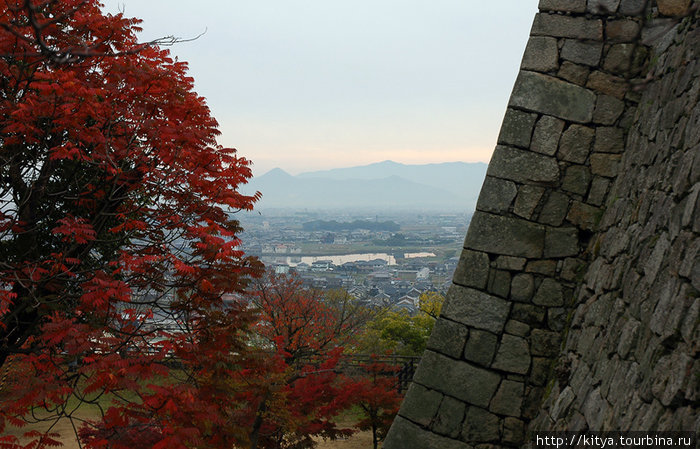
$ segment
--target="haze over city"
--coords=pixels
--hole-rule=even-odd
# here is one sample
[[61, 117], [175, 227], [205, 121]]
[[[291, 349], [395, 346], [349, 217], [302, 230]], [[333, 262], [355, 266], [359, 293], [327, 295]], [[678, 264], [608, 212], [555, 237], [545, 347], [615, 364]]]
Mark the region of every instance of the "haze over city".
[[430, 2], [397, 0], [342, 2], [315, 0], [254, 2], [205, 0], [195, 3], [182, 0], [106, 0], [105, 9], [111, 12], [124, 11], [126, 16], [143, 18], [143, 41], [172, 34], [183, 39], [200, 37], [171, 47], [172, 54], [189, 63], [198, 93], [206, 98], [221, 127], [220, 144], [238, 149], [241, 155], [253, 161], [256, 177], [278, 166], [291, 173], [365, 164], [386, 160], [415, 164], [455, 161], [489, 161], [537, 5], [535, 0], [506, 0], [498, 3], [439, 0]]

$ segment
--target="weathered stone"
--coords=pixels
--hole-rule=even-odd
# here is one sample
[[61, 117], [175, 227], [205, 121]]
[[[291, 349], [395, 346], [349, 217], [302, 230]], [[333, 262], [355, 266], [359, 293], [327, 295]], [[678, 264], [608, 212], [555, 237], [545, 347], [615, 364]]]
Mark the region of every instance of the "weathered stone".
[[545, 385], [548, 379], [550, 371], [554, 362], [550, 358], [536, 357], [532, 357], [532, 368], [530, 374], [529, 379], [532, 384], [537, 386], [541, 386]]
[[585, 86], [590, 71], [588, 67], [581, 65], [575, 64], [569, 61], [564, 61], [561, 65], [560, 69], [557, 74], [558, 77], [565, 80], [580, 86]]
[[637, 44], [629, 43], [614, 44], [607, 52], [603, 65], [603, 69], [612, 73], [624, 74], [629, 71], [632, 65], [634, 51]]
[[527, 263], [525, 271], [528, 273], [536, 273], [544, 275], [549, 277], [553, 277], [556, 272], [557, 262], [550, 260], [534, 260]]
[[492, 372], [476, 367], [465, 362], [459, 362], [428, 350], [424, 354], [414, 377], [414, 381], [437, 390], [473, 405], [487, 407], [500, 382], [500, 376]]
[[619, 12], [624, 15], [629, 16], [637, 16], [642, 14], [647, 3], [647, 0], [622, 0], [619, 8]]
[[618, 167], [621, 156], [618, 154], [593, 153], [590, 158], [591, 168], [594, 175], [598, 175], [611, 178], [616, 176], [618, 172]]
[[552, 408], [551, 415], [554, 420], [564, 416], [569, 409], [576, 396], [571, 386], [566, 386], [561, 392], [558, 397]]
[[487, 283], [489, 270], [489, 260], [488, 255], [483, 252], [473, 251], [465, 249], [462, 252], [453, 276], [453, 283], [467, 287], [472, 287], [481, 289], [485, 288]]
[[569, 227], [563, 227], [553, 228], [549, 227], [546, 229], [544, 257], [547, 258], [555, 258], [575, 256], [579, 253], [579, 238], [577, 229]]
[[593, 122], [605, 125], [613, 125], [623, 112], [625, 105], [623, 101], [607, 95], [598, 95], [596, 106], [593, 116]]
[[576, 122], [585, 123], [591, 121], [595, 104], [595, 95], [590, 91], [579, 86], [545, 75], [534, 72], [521, 71], [516, 81], [510, 100], [510, 105]]
[[499, 178], [508, 179], [521, 183], [536, 182], [552, 182], [557, 180], [559, 175], [559, 170], [556, 159], [529, 151], [500, 145], [496, 147], [487, 171], [487, 175]]
[[560, 284], [554, 280], [546, 277], [542, 282], [538, 288], [533, 299], [534, 304], [543, 306], [554, 307], [563, 305], [563, 297], [562, 288]]
[[569, 206], [569, 200], [568, 196], [557, 191], [552, 191], [549, 197], [545, 203], [540, 213], [538, 220], [539, 223], [547, 224], [553, 226], [557, 226], [561, 225], [567, 213]]
[[437, 411], [443, 396], [440, 392], [434, 390], [428, 389], [423, 386], [413, 382], [409, 387], [404, 401], [402, 402], [399, 414], [406, 417], [419, 424], [426, 426], [431, 422]]
[[514, 205], [513, 212], [517, 215], [527, 219], [530, 219], [544, 192], [544, 188], [538, 186], [526, 185], [522, 185], [519, 190]]
[[623, 99], [628, 89], [628, 83], [622, 78], [611, 75], [601, 71], [594, 71], [589, 75], [586, 87], [601, 93], [612, 96], [619, 99]]
[[595, 42], [581, 41], [573, 39], [566, 39], [562, 48], [561, 53], [562, 58], [577, 64], [582, 64], [590, 66], [597, 66], [600, 61], [603, 45], [602, 47], [602, 42]]
[[528, 302], [531, 298], [534, 291], [534, 278], [531, 274], [519, 273], [513, 277], [511, 284], [511, 299], [520, 302]]
[[492, 400], [489, 407], [490, 411], [497, 414], [515, 417], [521, 416], [521, 408], [524, 392], [524, 384], [520, 382], [516, 382], [507, 380], [503, 380]]
[[630, 351], [635, 348], [638, 335], [641, 323], [636, 320], [632, 319], [627, 321], [623, 327], [621, 335], [620, 335], [616, 350], [621, 358], [626, 358]]
[[586, 161], [589, 155], [595, 132], [594, 130], [588, 127], [577, 125], [572, 125], [563, 133], [561, 140], [558, 155], [562, 160], [582, 164]]
[[479, 407], [469, 407], [467, 411], [462, 433], [462, 439], [471, 443], [471, 444], [478, 443], [494, 442], [498, 441], [499, 435], [499, 421], [498, 417]]
[[600, 388], [596, 388], [589, 394], [584, 403], [583, 408], [583, 413], [588, 424], [593, 429], [599, 429], [602, 423], [609, 406], [608, 402], [600, 395]]
[[542, 11], [552, 11], [569, 12], [582, 13], [586, 11], [586, 0], [540, 0], [538, 8]]
[[510, 320], [506, 323], [505, 330], [506, 333], [520, 337], [527, 337], [530, 332], [530, 326], [524, 323], [514, 320]]
[[605, 28], [607, 40], [611, 42], [634, 42], [639, 38], [640, 30], [640, 26], [638, 22], [630, 19], [623, 19], [619, 20], [611, 20], [607, 22]]
[[588, 190], [589, 184], [591, 180], [591, 176], [588, 167], [581, 165], [572, 165], [567, 168], [562, 183], [562, 188], [567, 191], [581, 195], [585, 195]]
[[624, 134], [622, 129], [614, 127], [597, 127], [594, 148], [594, 152], [611, 153], [621, 153], [624, 148]]
[[448, 291], [442, 313], [443, 316], [449, 319], [466, 325], [470, 327], [487, 330], [498, 333], [503, 329], [509, 309], [509, 303], [502, 299], [474, 289], [453, 285]]
[[557, 332], [553, 332], [537, 329], [533, 329], [531, 333], [531, 354], [535, 356], [556, 357], [559, 353], [561, 335]]
[[518, 419], [512, 417], [508, 417], [504, 419], [503, 438], [503, 442], [507, 444], [519, 447], [523, 447], [522, 446], [525, 440], [525, 426], [524, 422]]
[[461, 358], [466, 339], [468, 334], [468, 330], [466, 326], [442, 318], [438, 318], [435, 323], [429, 340], [427, 346], [428, 348], [454, 358]]
[[493, 253], [521, 257], [536, 258], [541, 256], [544, 243], [544, 227], [520, 219], [505, 217], [477, 212], [472, 217], [465, 241], [465, 247], [472, 249]]
[[462, 424], [465, 416], [466, 406], [464, 403], [448, 396], [445, 396], [434, 419], [431, 427], [434, 432], [448, 436], [452, 438], [458, 438], [462, 429]]
[[493, 368], [513, 373], [524, 374], [528, 372], [530, 364], [530, 354], [527, 341], [524, 339], [513, 335], [503, 334], [501, 341], [496, 357], [492, 365]]
[[547, 310], [547, 320], [548, 328], [555, 331], [560, 332], [564, 330], [566, 326], [568, 314], [565, 308], [560, 308], [552, 307]]
[[476, 208], [479, 210], [498, 213], [508, 211], [511, 204], [517, 193], [516, 185], [511, 181], [501, 179], [487, 176], [484, 181], [479, 197]]
[[472, 446], [460, 441], [438, 435], [434, 433], [427, 431], [415, 424], [398, 415], [394, 420], [383, 447], [385, 449], [405, 449], [413, 447], [418, 448], [462, 449], [474, 449]]
[[591, 187], [586, 202], [593, 205], [598, 206], [602, 205], [606, 197], [608, 188], [610, 184], [609, 180], [603, 177], [595, 176], [593, 179]]
[[507, 271], [491, 269], [490, 273], [489, 282], [487, 290], [490, 293], [504, 298], [508, 297], [510, 286], [510, 275]]
[[685, 14], [690, 6], [691, 0], [657, 0], [657, 3], [660, 13], [667, 16], [681, 16]]
[[528, 41], [521, 64], [521, 69], [526, 70], [530, 70], [540, 72], [548, 72], [558, 69], [558, 60], [559, 56], [558, 52], [557, 39], [550, 37], [546, 37], [532, 36]]
[[559, 141], [565, 122], [556, 118], [544, 114], [538, 121], [535, 127], [530, 148], [533, 151], [551, 156], [555, 154], [558, 146]]
[[578, 201], [574, 201], [566, 217], [568, 221], [582, 229], [589, 230], [593, 230], [595, 227], [602, 214], [602, 210], [593, 206]]
[[498, 342], [497, 337], [495, 334], [485, 331], [476, 330], [472, 329], [470, 333], [464, 351], [464, 358], [469, 361], [476, 363], [482, 366], [488, 367], [491, 363], [495, 354]]
[[498, 140], [499, 144], [519, 146], [525, 148], [529, 146], [534, 124], [538, 115], [508, 108], [506, 112], [501, 128]]
[[516, 271], [520, 271], [524, 269], [526, 261], [526, 259], [521, 257], [505, 256], [498, 256], [495, 262], [496, 268], [504, 270]]
[[596, 14], [600, 14], [611, 15], [615, 13], [620, 3], [620, 0], [588, 0], [587, 5], [587, 11]]
[[511, 318], [525, 323], [534, 327], [538, 327], [541, 326], [545, 318], [545, 310], [544, 308], [528, 304], [521, 304], [517, 303], [513, 305], [513, 309], [511, 314]]
[[539, 35], [570, 38], [596, 40], [602, 40], [603, 36], [603, 32], [602, 21], [597, 19], [587, 19], [583, 17], [572, 17], [563, 15], [540, 13], [536, 15], [531, 32], [532, 35]]

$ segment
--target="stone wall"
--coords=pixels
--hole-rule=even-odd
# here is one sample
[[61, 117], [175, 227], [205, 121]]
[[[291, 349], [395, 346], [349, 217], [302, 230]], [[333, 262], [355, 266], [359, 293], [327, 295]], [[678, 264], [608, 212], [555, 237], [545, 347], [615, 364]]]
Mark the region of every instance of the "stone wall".
[[698, 325], [700, 278], [700, 59], [699, 0], [540, 0], [540, 11], [535, 20], [500, 133], [447, 300], [411, 387], [384, 445], [386, 449], [469, 448], [523, 447], [533, 430], [607, 430], [698, 429]]

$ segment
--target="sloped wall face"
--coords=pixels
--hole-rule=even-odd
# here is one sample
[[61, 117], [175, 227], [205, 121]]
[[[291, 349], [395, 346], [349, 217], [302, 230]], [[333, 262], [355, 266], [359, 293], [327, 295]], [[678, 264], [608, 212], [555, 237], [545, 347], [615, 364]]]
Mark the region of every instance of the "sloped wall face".
[[700, 251], [698, 198], [700, 194], [700, 81], [698, 0], [541, 0], [499, 137], [447, 300], [412, 384], [384, 445], [386, 449], [523, 447], [534, 430], [609, 430], [698, 429], [697, 412], [691, 404], [697, 400]]

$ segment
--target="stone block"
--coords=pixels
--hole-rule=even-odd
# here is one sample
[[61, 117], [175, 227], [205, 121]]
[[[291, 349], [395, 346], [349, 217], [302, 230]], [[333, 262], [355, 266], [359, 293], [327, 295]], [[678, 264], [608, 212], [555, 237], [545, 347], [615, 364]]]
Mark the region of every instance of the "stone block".
[[559, 354], [560, 348], [561, 337], [560, 333], [537, 329], [533, 329], [531, 333], [531, 354], [535, 356], [555, 357]]
[[639, 38], [640, 30], [640, 26], [637, 21], [629, 19], [623, 19], [619, 20], [611, 20], [606, 23], [605, 28], [607, 39], [610, 42], [634, 42]]
[[511, 147], [498, 145], [495, 150], [487, 170], [487, 175], [499, 178], [507, 179], [522, 183], [537, 182], [554, 182], [558, 180], [559, 174], [559, 169], [556, 159], [529, 151]]
[[564, 61], [561, 65], [559, 72], [558, 70], [557, 76], [562, 79], [570, 82], [580, 86], [585, 86], [590, 70], [588, 67], [581, 65], [575, 64], [569, 61]]
[[562, 189], [584, 196], [588, 190], [591, 179], [590, 171], [588, 167], [581, 165], [572, 165], [567, 168], [562, 183]]
[[467, 340], [468, 330], [466, 326], [442, 318], [438, 318], [435, 323], [429, 340], [427, 346], [428, 348], [454, 358], [461, 358], [463, 353], [465, 342]]
[[601, 206], [605, 200], [610, 182], [608, 179], [596, 175], [593, 179], [591, 187], [586, 202], [593, 205], [597, 206]]
[[541, 257], [544, 244], [544, 227], [527, 221], [514, 218], [498, 216], [477, 211], [472, 218], [465, 241], [465, 247], [470, 249], [504, 255], [531, 258]]
[[538, 186], [526, 185], [520, 186], [520, 188], [516, 197], [513, 212], [517, 215], [526, 219], [530, 219], [544, 192], [544, 188]]
[[390, 430], [383, 445], [383, 449], [431, 448], [450, 449], [475, 449], [471, 445], [427, 431], [415, 424], [398, 415], [394, 420]]
[[587, 5], [587, 11], [593, 14], [610, 15], [614, 14], [617, 10], [621, 0], [588, 0]]
[[619, 44], [615, 44], [607, 51], [603, 65], [603, 69], [609, 72], [624, 75], [630, 70], [633, 62], [633, 54], [637, 44], [631, 43], [623, 43]]
[[501, 128], [498, 140], [499, 144], [519, 146], [525, 148], [529, 147], [531, 137], [537, 114], [534, 114], [508, 108], [506, 112]]
[[434, 432], [454, 438], [459, 437], [464, 419], [466, 410], [466, 404], [448, 396], [444, 396], [441, 404], [431, 426]]
[[531, 34], [535, 36], [539, 35], [580, 39], [599, 40], [603, 40], [603, 32], [602, 21], [598, 19], [588, 19], [584, 17], [574, 17], [556, 14], [538, 13], [535, 18], [531, 31]]
[[586, 11], [586, 0], [539, 0], [539, 11], [552, 11], [567, 12], [582, 13]]
[[512, 373], [521, 374], [527, 374], [530, 366], [530, 353], [527, 341], [523, 338], [507, 334], [503, 334], [500, 345], [494, 361], [492, 367], [496, 369]]
[[569, 208], [569, 197], [566, 195], [557, 191], [552, 191], [539, 214], [538, 222], [541, 223], [553, 226], [557, 226], [561, 225], [566, 215]]
[[453, 285], [448, 291], [442, 311], [442, 315], [447, 318], [474, 328], [486, 330], [497, 333], [501, 332], [505, 324], [509, 308], [509, 303], [502, 299], [474, 289]]
[[551, 37], [537, 36], [532, 36], [528, 41], [521, 64], [521, 69], [539, 72], [549, 72], [558, 69], [559, 65], [558, 61], [559, 57], [557, 39]]
[[566, 217], [568, 221], [582, 229], [589, 230], [593, 230], [595, 227], [602, 214], [602, 210], [596, 207], [577, 201], [575, 201], [572, 205]]
[[467, 411], [462, 433], [462, 439], [472, 444], [481, 443], [497, 442], [499, 438], [500, 419], [495, 415], [490, 413], [486, 410], [478, 407], [469, 407]]
[[505, 298], [507, 298], [509, 293], [510, 285], [510, 273], [506, 271], [493, 269], [490, 271], [489, 282], [487, 291], [492, 294]]
[[472, 287], [481, 289], [485, 289], [487, 283], [490, 263], [487, 253], [465, 249], [462, 252], [453, 276], [453, 283], [467, 287]]
[[516, 271], [520, 271], [524, 269], [526, 261], [526, 259], [521, 257], [503, 256], [498, 256], [495, 260], [496, 268], [504, 270]]
[[618, 154], [593, 153], [590, 158], [592, 174], [612, 178], [617, 177], [619, 163], [621, 158], [622, 157]]
[[581, 41], [573, 39], [566, 39], [562, 48], [561, 53], [562, 58], [577, 64], [583, 64], [589, 66], [597, 66], [600, 61], [603, 46], [602, 42]]
[[622, 78], [599, 71], [594, 71], [589, 76], [586, 85], [586, 87], [600, 93], [612, 96], [620, 100], [624, 99], [625, 95], [628, 90], [628, 83]]
[[647, 0], [622, 0], [619, 9], [619, 13], [626, 16], [639, 16], [643, 14], [645, 7], [647, 3]]
[[563, 160], [580, 164], [584, 164], [589, 155], [594, 138], [595, 132], [592, 128], [579, 125], [571, 125], [564, 133], [561, 139], [558, 156]]
[[514, 417], [520, 417], [524, 391], [524, 383], [507, 380], [503, 380], [492, 400], [489, 407], [489, 411], [500, 415], [504, 415]]
[[557, 266], [557, 262], [553, 260], [531, 260], [526, 266], [525, 271], [528, 273], [536, 273], [551, 277], [555, 276]]
[[499, 213], [508, 211], [516, 195], [517, 191], [516, 185], [511, 181], [487, 176], [484, 181], [479, 197], [476, 208], [478, 210], [489, 212]]
[[534, 278], [532, 274], [520, 273], [514, 276], [511, 283], [511, 299], [520, 302], [529, 302], [534, 292]]
[[544, 257], [547, 258], [556, 258], [576, 256], [579, 252], [579, 244], [578, 229], [571, 227], [563, 227], [553, 228], [549, 227], [546, 229]]
[[586, 123], [591, 121], [595, 103], [595, 94], [589, 90], [553, 77], [534, 72], [520, 71], [510, 99], [509, 105], [575, 122]]
[[434, 417], [442, 400], [443, 396], [440, 392], [434, 390], [428, 389], [414, 382], [410, 384], [404, 400], [401, 405], [399, 414], [410, 419], [414, 422], [426, 426], [430, 424]]
[[520, 337], [527, 337], [530, 332], [530, 326], [524, 323], [514, 320], [510, 320], [506, 323], [505, 330], [506, 333]]
[[489, 367], [495, 354], [498, 342], [497, 337], [495, 334], [489, 332], [472, 329], [466, 344], [464, 352], [464, 358], [469, 361], [476, 363], [482, 366]]
[[554, 117], [546, 115], [543, 115], [538, 121], [535, 127], [530, 148], [533, 151], [551, 156], [555, 154], [557, 150], [560, 137], [565, 124], [565, 122]]
[[504, 419], [503, 434], [503, 443], [517, 447], [522, 447], [525, 440], [525, 425], [523, 421], [512, 417], [508, 417]]
[[510, 318], [523, 322], [534, 327], [540, 327], [543, 323], [545, 319], [545, 308], [540, 307], [529, 304], [523, 304], [517, 303], [513, 305], [513, 309]]
[[596, 130], [596, 134], [594, 146], [594, 152], [609, 153], [621, 153], [624, 149], [624, 133], [622, 129], [615, 127], [598, 127]]
[[500, 382], [500, 375], [461, 361], [457, 361], [428, 350], [424, 354], [414, 377], [414, 381], [447, 394], [470, 404], [487, 407]]
[[625, 106], [624, 102], [608, 95], [599, 95], [596, 102], [596, 105], [593, 116], [593, 122], [596, 123], [606, 125], [612, 125], [623, 113]]
[[657, 0], [657, 5], [660, 13], [664, 15], [673, 17], [682, 16], [687, 12], [692, 0]]
[[547, 382], [552, 366], [554, 362], [550, 358], [536, 357], [532, 357], [532, 368], [530, 373], [529, 380], [533, 385], [540, 386], [544, 386]]
[[547, 324], [549, 329], [558, 332], [562, 332], [566, 326], [567, 322], [567, 312], [565, 308], [556, 308], [555, 307], [547, 309]]
[[556, 280], [549, 278], [545, 278], [541, 283], [537, 290], [533, 299], [534, 304], [543, 306], [552, 307], [562, 306], [564, 302], [563, 297], [562, 287]]

